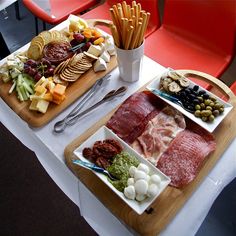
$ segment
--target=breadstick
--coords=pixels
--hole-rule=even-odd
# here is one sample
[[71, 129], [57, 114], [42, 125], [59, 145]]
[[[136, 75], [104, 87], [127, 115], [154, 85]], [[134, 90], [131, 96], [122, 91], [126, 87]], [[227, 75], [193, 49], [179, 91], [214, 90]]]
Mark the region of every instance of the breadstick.
[[129, 48], [129, 47], [131, 40], [133, 34], [134, 28], [135, 27], [131, 26], [130, 27], [127, 31], [127, 36], [125, 44], [125, 48], [123, 49], [128, 50]]
[[142, 26], [142, 22], [140, 22], [139, 21], [138, 26], [133, 34], [132, 40], [130, 44], [130, 47], [128, 48], [133, 49], [137, 47], [137, 45], [136, 47], [140, 33]]
[[126, 17], [128, 17], [127, 12], [127, 5], [126, 1], [123, 1], [122, 3], [122, 7], [124, 15], [124, 17], [128, 18]]
[[143, 41], [143, 37], [145, 29], [145, 27], [147, 19], [147, 14], [145, 13], [141, 14], [143, 15], [143, 21], [141, 30], [138, 41], [137, 46], [138, 48], [140, 46]]
[[120, 47], [120, 43], [119, 34], [118, 34], [116, 26], [113, 24], [109, 27], [111, 27], [112, 36], [113, 36], [115, 44], [118, 48]]

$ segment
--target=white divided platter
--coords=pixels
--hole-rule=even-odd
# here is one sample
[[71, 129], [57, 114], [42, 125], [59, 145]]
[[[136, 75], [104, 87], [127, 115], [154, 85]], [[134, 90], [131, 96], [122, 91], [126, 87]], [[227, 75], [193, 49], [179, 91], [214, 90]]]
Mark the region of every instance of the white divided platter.
[[111, 139], [111, 138], [117, 140], [122, 146], [124, 150], [133, 156], [135, 156], [137, 160], [141, 163], [143, 163], [149, 167], [150, 171], [149, 175], [156, 174], [161, 178], [161, 182], [160, 187], [158, 193], [155, 197], [149, 197], [144, 200], [141, 202], [134, 200], [127, 199], [122, 192], [119, 191], [110, 183], [105, 175], [97, 172], [93, 172], [108, 186], [127, 204], [137, 213], [140, 215], [144, 212], [161, 193], [168, 185], [170, 182], [170, 178], [168, 177], [159, 170], [157, 168], [142, 157], [134, 150], [109, 129], [107, 127], [103, 126], [100, 129], [91, 136], [82, 144], [75, 150], [74, 149], [74, 153], [80, 160], [90, 162], [85, 158], [83, 157], [82, 152], [85, 147], [89, 147], [91, 148], [96, 141], [100, 140]]
[[[216, 128], [223, 120], [231, 110], [234, 107], [229, 103], [228, 103], [218, 97], [212, 93], [208, 91], [200, 86], [199, 87], [200, 89], [205, 91], [211, 96], [216, 98], [220, 103], [224, 105], [224, 112], [217, 117], [214, 118], [216, 119], [212, 122], [205, 122], [200, 119], [193, 114], [187, 111], [179, 105], [167, 99], [160, 96], [153, 91], [156, 90], [161, 91], [159, 90], [160, 86], [160, 80], [162, 75], [155, 77], [153, 81], [149, 84], [148, 83], [147, 89], [149, 90], [157, 96], [159, 97], [167, 103], [178, 110], [183, 114], [202, 127], [208, 131], [212, 133]], [[192, 87], [197, 84], [195, 83], [190, 80], [190, 87]]]

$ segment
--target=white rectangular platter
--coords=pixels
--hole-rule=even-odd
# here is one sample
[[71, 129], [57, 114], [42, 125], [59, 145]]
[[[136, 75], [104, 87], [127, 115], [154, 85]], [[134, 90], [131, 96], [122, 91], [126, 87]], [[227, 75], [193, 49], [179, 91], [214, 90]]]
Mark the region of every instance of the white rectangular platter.
[[170, 178], [165, 175], [153, 165], [146, 160], [142, 157], [134, 150], [109, 129], [107, 127], [103, 126], [99, 129], [82, 144], [76, 149], [75, 148], [74, 153], [80, 160], [90, 162], [83, 156], [82, 152], [85, 147], [89, 147], [91, 148], [95, 142], [99, 140], [112, 139], [119, 141], [123, 148], [123, 150], [127, 152], [133, 156], [141, 163], [143, 163], [149, 167], [150, 171], [149, 175], [156, 174], [161, 178], [161, 182], [160, 187], [158, 194], [154, 197], [151, 197], [147, 198], [141, 202], [134, 200], [127, 199], [122, 192], [118, 191], [108, 180], [106, 176], [100, 173], [96, 172], [94, 172], [98, 177], [99, 178], [108, 186], [127, 204], [136, 212], [139, 214], [141, 214], [146, 210], [168, 185], [170, 182]]
[[[156, 90], [161, 91], [159, 90], [160, 86], [160, 82], [161, 76], [162, 75], [155, 77], [151, 83], [149, 85], [148, 83], [147, 89], [154, 93], [155, 95], [159, 97], [167, 103], [178, 110], [183, 114], [193, 121], [199, 125], [203, 128], [212, 133], [223, 120], [228, 114], [232, 109], [233, 107], [231, 104], [226, 102], [212, 93], [205, 89], [200, 86], [199, 87], [200, 89], [205, 91], [211, 96], [216, 98], [220, 103], [224, 105], [224, 112], [217, 117], [214, 118], [216, 119], [212, 122], [205, 122], [203, 121], [199, 118], [194, 115], [194, 114], [187, 111], [179, 105], [163, 97], [156, 94], [155, 91]], [[192, 87], [197, 84], [195, 83], [190, 80], [190, 87]]]

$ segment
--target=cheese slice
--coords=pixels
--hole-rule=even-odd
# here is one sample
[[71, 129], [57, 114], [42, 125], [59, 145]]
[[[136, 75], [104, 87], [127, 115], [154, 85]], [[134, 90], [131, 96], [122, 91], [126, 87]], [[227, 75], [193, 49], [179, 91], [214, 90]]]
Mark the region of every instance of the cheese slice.
[[96, 62], [95, 62], [94, 66], [94, 70], [95, 72], [102, 71], [106, 70], [107, 68], [106, 62], [105, 62], [100, 56]]

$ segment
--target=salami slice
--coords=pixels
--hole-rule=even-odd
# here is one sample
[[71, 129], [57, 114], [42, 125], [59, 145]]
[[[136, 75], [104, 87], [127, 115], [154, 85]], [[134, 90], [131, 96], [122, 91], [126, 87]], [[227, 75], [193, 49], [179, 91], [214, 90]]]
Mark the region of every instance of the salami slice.
[[139, 92], [132, 95], [124, 102], [114, 114], [108, 122], [107, 127], [111, 129], [115, 133], [122, 139], [129, 144], [133, 143], [136, 138], [141, 135], [145, 128], [147, 124], [152, 118], [156, 116], [163, 106], [163, 102], [153, 94], [149, 92], [145, 91], [146, 92]]
[[194, 179], [198, 173], [206, 157], [216, 148], [216, 144], [212, 135], [200, 127], [194, 125], [179, 133], [175, 139], [171, 143], [167, 150], [162, 155], [157, 163], [157, 167], [164, 173], [171, 178], [171, 185], [178, 188], [184, 187]]

